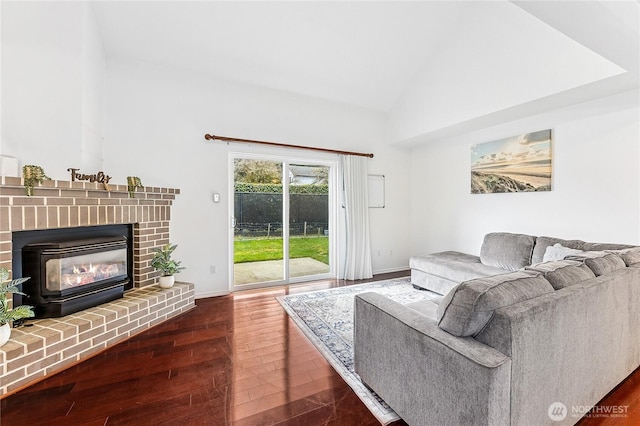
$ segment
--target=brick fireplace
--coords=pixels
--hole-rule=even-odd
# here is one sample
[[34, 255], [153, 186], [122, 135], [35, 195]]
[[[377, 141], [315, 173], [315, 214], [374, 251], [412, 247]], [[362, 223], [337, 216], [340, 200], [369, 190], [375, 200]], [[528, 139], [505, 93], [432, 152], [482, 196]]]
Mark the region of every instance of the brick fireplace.
[[171, 289], [163, 290], [154, 285], [159, 274], [150, 265], [153, 249], [169, 242], [169, 228], [172, 204], [180, 190], [171, 188], [147, 187], [139, 188], [131, 199], [126, 185], [110, 185], [110, 191], [106, 191], [101, 183], [79, 182], [50, 180], [35, 188], [32, 196], [26, 197], [22, 179], [13, 177], [0, 177], [0, 267], [14, 270], [13, 238], [14, 232], [89, 227], [104, 225], [131, 225], [133, 239], [133, 278], [134, 288], [126, 292], [124, 298], [57, 319], [29, 320], [30, 327], [13, 328], [11, 341], [0, 348], [0, 397], [26, 386], [48, 375], [52, 374], [173, 316], [194, 307], [193, 284], [179, 283]]

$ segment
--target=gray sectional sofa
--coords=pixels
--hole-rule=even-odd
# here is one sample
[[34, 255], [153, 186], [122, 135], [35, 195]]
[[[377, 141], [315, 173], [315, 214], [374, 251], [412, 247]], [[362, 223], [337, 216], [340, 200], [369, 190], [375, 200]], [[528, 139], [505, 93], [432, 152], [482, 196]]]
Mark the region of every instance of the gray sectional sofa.
[[408, 305], [402, 305], [376, 293], [359, 294], [355, 300], [354, 358], [355, 369], [364, 383], [375, 391], [410, 425], [519, 425], [572, 424], [640, 365], [640, 247], [504, 233], [493, 233], [485, 236], [479, 257], [453, 252], [445, 252], [411, 260], [413, 284], [444, 296]]

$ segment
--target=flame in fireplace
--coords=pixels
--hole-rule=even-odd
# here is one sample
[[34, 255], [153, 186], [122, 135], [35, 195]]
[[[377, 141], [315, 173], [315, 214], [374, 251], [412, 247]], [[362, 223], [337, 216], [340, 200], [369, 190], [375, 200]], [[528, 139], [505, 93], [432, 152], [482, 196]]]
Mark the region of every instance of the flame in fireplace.
[[63, 274], [63, 283], [67, 286], [74, 287], [80, 285], [85, 285], [120, 275], [122, 272], [117, 263], [109, 263], [94, 265], [90, 262], [89, 265], [73, 265], [71, 274]]

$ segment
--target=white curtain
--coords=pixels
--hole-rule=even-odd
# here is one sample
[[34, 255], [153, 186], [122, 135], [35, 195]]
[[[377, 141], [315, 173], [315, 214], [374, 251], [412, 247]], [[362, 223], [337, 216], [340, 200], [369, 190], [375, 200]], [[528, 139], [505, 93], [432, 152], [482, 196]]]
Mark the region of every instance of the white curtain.
[[345, 264], [343, 278], [349, 280], [367, 279], [372, 277], [369, 223], [367, 157], [342, 155], [343, 184], [346, 232], [346, 243]]

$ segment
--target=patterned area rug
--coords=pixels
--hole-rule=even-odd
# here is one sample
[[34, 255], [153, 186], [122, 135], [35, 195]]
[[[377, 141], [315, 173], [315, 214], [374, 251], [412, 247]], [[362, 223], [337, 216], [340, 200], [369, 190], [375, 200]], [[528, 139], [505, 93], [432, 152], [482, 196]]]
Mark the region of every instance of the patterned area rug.
[[364, 386], [353, 367], [353, 315], [354, 295], [365, 292], [378, 292], [400, 303], [406, 304], [432, 298], [437, 295], [428, 291], [414, 290], [408, 277], [403, 278], [317, 291], [280, 297], [277, 298], [285, 310], [311, 341], [381, 423], [386, 425], [400, 418], [381, 398]]

